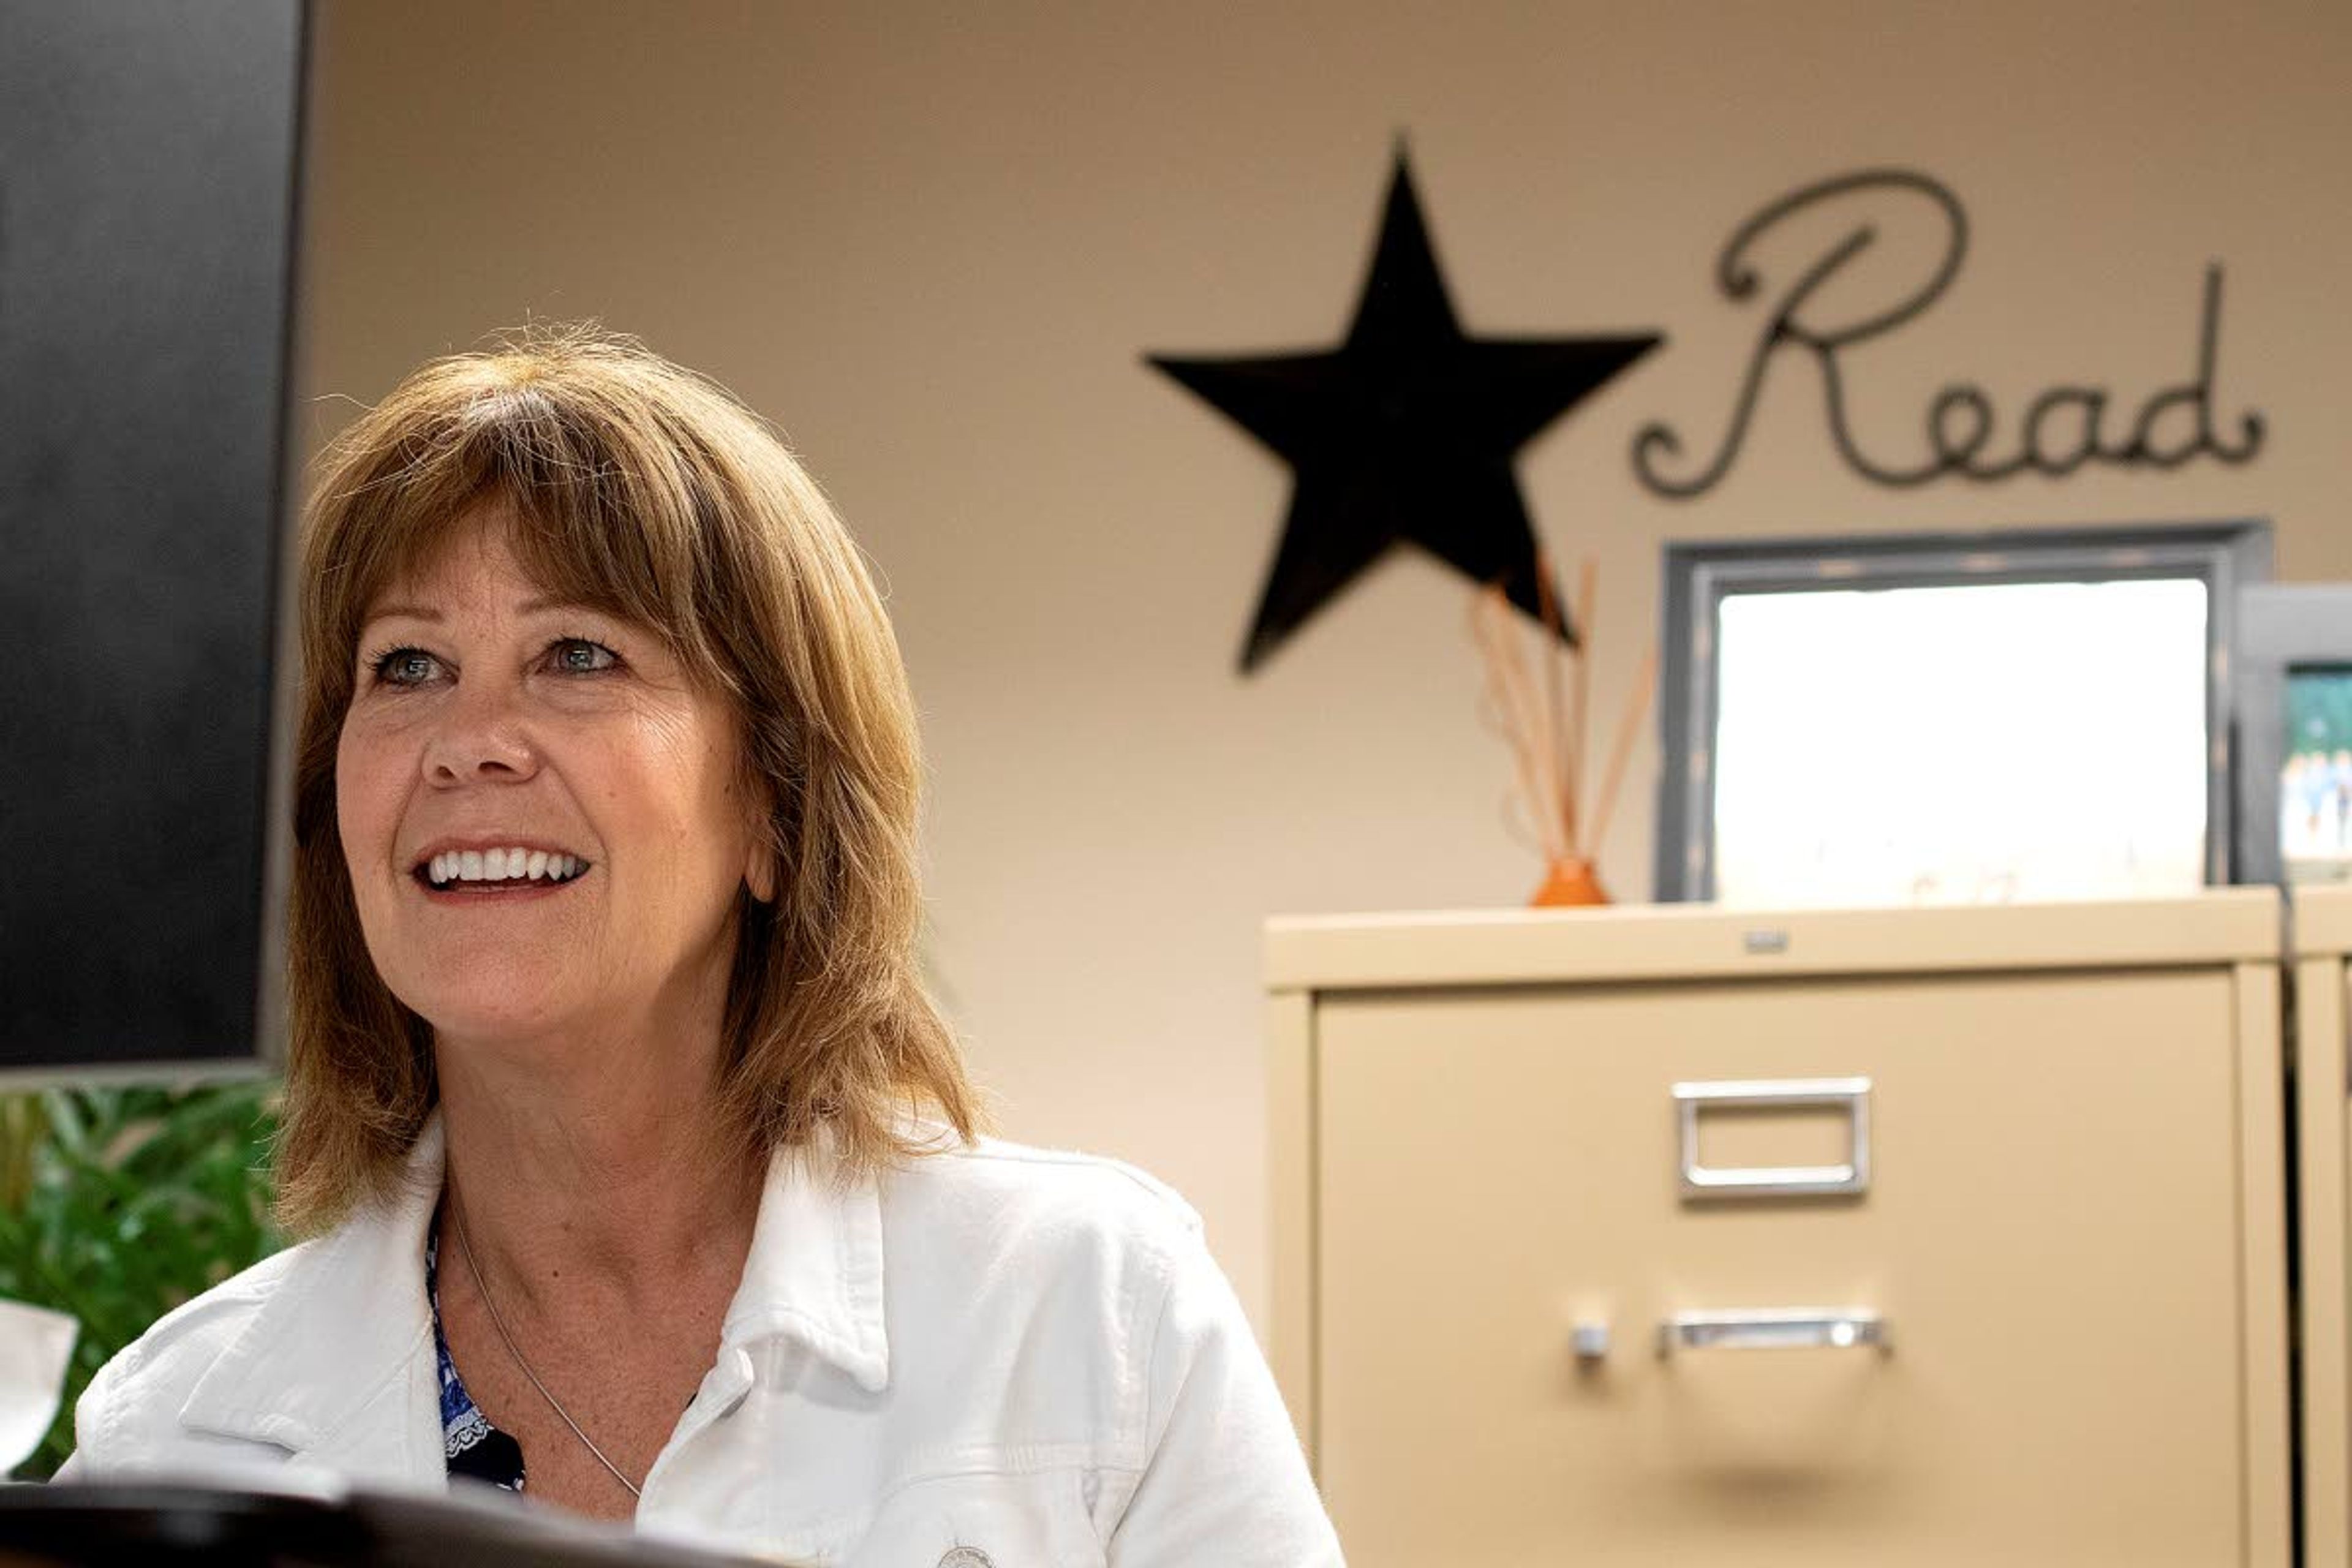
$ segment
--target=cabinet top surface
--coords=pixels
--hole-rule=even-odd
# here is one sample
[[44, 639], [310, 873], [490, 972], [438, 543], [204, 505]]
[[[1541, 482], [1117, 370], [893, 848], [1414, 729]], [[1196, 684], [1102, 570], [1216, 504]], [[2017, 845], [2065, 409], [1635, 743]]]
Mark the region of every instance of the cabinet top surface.
[[[1286, 991], [1520, 983], [2122, 967], [2193, 967], [2279, 961], [2281, 904], [2273, 888], [2231, 888], [2184, 898], [2110, 902], [1773, 911], [1686, 904], [1560, 910], [1491, 910], [1273, 917], [1265, 927], [1265, 978], [1269, 990]], [[2341, 895], [2321, 917], [2352, 938], [2352, 889], [2326, 889]]]
[[2296, 951], [2300, 955], [2319, 956], [2352, 954], [2352, 884], [2333, 884], [2315, 886], [2296, 886], [2288, 894], [2294, 913], [2293, 926]]

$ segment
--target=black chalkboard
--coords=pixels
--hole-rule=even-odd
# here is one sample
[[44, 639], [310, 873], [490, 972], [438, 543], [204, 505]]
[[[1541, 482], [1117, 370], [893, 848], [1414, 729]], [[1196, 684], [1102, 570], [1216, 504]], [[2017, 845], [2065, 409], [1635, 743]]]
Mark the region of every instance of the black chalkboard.
[[299, 0], [0, 0], [0, 1068], [248, 1061], [258, 1052], [275, 640], [304, 12]]

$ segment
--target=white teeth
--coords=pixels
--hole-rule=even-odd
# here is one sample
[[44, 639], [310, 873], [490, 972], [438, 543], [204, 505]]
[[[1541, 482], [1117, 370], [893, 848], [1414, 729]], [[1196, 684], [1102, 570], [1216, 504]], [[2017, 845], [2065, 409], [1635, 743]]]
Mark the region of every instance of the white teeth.
[[444, 888], [456, 882], [506, 881], [541, 879], [555, 884], [574, 879], [587, 868], [587, 863], [577, 857], [516, 847], [478, 851], [447, 851], [431, 857], [425, 868], [432, 884]]
[[450, 851], [432, 856], [425, 868], [429, 879], [438, 887], [460, 881], [493, 881], [535, 879], [561, 882], [574, 879], [587, 868], [587, 863], [577, 857], [517, 847], [479, 851]]

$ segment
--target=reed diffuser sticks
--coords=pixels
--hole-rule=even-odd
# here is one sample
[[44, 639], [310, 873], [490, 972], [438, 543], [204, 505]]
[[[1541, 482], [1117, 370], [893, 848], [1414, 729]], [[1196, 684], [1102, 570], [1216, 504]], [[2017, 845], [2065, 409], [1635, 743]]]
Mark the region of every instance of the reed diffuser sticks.
[[1546, 862], [1546, 878], [1534, 900], [1538, 904], [1607, 902], [1593, 870], [1657, 677], [1658, 658], [1654, 646], [1644, 657], [1630, 700], [1622, 711], [1590, 810], [1585, 809], [1592, 758], [1586, 746], [1591, 692], [1588, 651], [1597, 614], [1597, 565], [1589, 555], [1580, 563], [1573, 614], [1580, 641], [1570, 643], [1548, 560], [1538, 554], [1539, 651], [1530, 659], [1517, 613], [1499, 583], [1479, 589], [1472, 603], [1471, 626], [1486, 668], [1485, 699], [1512, 752], [1517, 791]]

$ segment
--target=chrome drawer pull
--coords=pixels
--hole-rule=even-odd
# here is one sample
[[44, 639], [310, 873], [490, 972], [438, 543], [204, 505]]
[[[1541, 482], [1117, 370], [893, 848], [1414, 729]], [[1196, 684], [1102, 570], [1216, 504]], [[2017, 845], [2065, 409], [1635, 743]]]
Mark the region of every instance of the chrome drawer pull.
[[[1680, 1191], [1683, 1198], [1749, 1198], [1857, 1194], [1867, 1192], [1870, 1179], [1870, 1078], [1855, 1078], [1675, 1083], [1672, 1089], [1679, 1121]], [[1827, 1107], [1844, 1110], [1848, 1119], [1849, 1150], [1847, 1163], [1834, 1165], [1737, 1168], [1707, 1167], [1699, 1162], [1699, 1122], [1702, 1110], [1808, 1108]]]
[[1890, 1333], [1880, 1313], [1869, 1309], [1802, 1308], [1675, 1312], [1660, 1322], [1657, 1352], [1662, 1358], [1681, 1351], [1709, 1349], [1838, 1349], [1866, 1348], [1891, 1351]]

